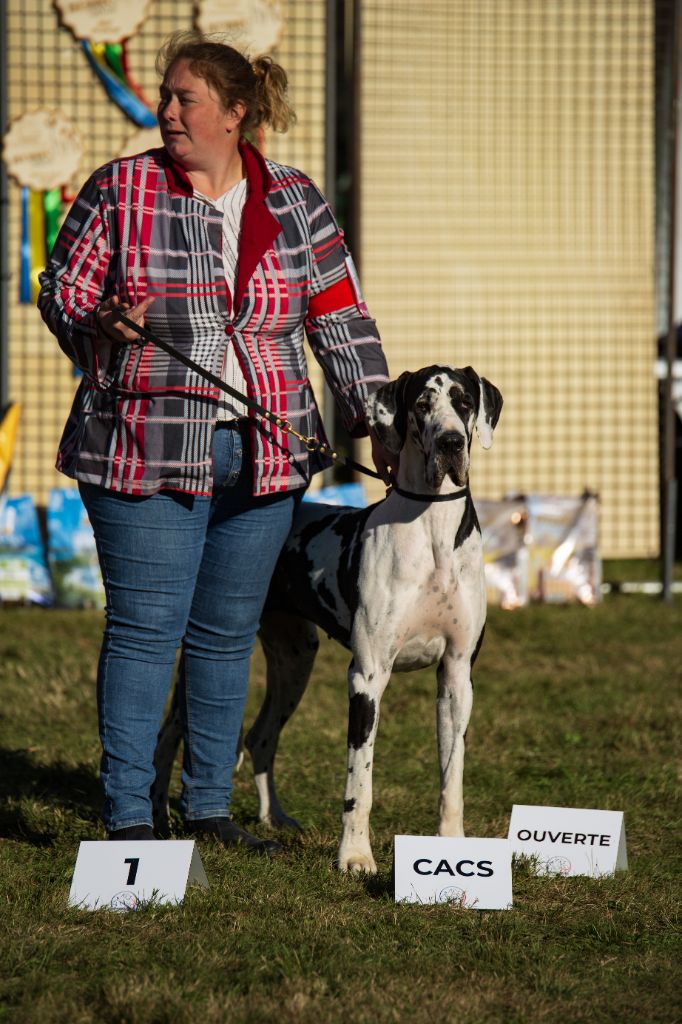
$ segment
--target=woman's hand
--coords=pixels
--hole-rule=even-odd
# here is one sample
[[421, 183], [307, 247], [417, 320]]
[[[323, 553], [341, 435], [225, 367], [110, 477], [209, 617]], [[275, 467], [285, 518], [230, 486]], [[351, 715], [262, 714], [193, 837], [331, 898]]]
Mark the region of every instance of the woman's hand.
[[400, 455], [389, 450], [381, 443], [371, 428], [368, 426], [371, 448], [372, 458], [376, 469], [384, 483], [388, 485], [392, 483], [397, 474], [399, 466]]
[[154, 300], [153, 296], [145, 298], [142, 302], [133, 307], [125, 303], [120, 303], [118, 297], [114, 296], [102, 302], [97, 311], [97, 319], [99, 330], [109, 341], [122, 344], [138, 340], [139, 336], [132, 330], [114, 317], [112, 310], [117, 308], [129, 318], [134, 321], [142, 327], [144, 326], [144, 316], [147, 310]]

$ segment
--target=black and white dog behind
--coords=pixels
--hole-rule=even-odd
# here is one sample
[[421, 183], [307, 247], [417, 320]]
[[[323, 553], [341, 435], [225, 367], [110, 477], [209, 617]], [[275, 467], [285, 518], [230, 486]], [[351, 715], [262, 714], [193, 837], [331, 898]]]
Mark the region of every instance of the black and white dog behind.
[[[382, 695], [393, 671], [410, 671], [437, 664], [437, 728], [440, 770], [439, 836], [463, 836], [463, 745], [472, 705], [471, 671], [483, 638], [486, 610], [482, 538], [468, 484], [471, 442], [475, 430], [482, 446], [489, 449], [502, 406], [501, 392], [472, 369], [437, 365], [404, 374], [372, 395], [367, 404], [369, 422], [384, 445], [400, 457], [397, 482], [384, 500], [363, 510], [303, 502], [278, 563], [261, 624], [260, 637], [268, 665], [265, 701], [244, 742], [251, 755], [260, 804], [259, 819], [275, 825], [298, 826], [282, 809], [275, 790], [274, 761], [281, 729], [298, 705], [309, 680], [318, 645], [317, 626], [352, 651], [349, 669], [348, 759], [338, 863], [342, 871], [376, 872], [369, 838], [373, 753]], [[156, 756], [157, 779], [152, 792], [157, 826], [167, 817], [169, 776], [181, 733], [179, 710], [175, 702], [160, 732]]]

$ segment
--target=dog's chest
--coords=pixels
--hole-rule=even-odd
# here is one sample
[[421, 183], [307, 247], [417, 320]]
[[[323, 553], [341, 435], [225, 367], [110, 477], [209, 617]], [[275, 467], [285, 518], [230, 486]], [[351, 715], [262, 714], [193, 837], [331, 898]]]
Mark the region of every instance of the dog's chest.
[[446, 643], [466, 644], [470, 633], [480, 630], [480, 621], [486, 612], [482, 600], [482, 562], [480, 548], [480, 534], [474, 535], [457, 548], [443, 539], [434, 537], [426, 530], [420, 538], [413, 529], [401, 536], [399, 531], [393, 533], [390, 544], [382, 545], [380, 536], [364, 550], [361, 565], [360, 593], [362, 606], [371, 611], [370, 617], [377, 629], [392, 635], [394, 645], [400, 648], [409, 646], [413, 656], [423, 661], [418, 648], [436, 650], [439, 657]]

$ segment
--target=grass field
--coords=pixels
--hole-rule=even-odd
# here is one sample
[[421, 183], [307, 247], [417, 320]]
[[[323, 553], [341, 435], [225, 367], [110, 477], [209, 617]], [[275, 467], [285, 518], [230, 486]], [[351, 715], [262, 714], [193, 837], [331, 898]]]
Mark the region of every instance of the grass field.
[[[394, 677], [384, 700], [376, 755], [373, 843], [380, 873], [374, 878], [340, 876], [334, 867], [345, 768], [346, 652], [324, 642], [313, 684], [284, 733], [278, 767], [282, 803], [307, 827], [304, 836], [287, 836], [285, 856], [267, 863], [207, 843], [200, 848], [211, 888], [191, 888], [181, 908], [147, 908], [131, 914], [69, 910], [66, 902], [79, 840], [101, 838], [94, 677], [101, 622], [99, 613], [2, 609], [0, 613], [0, 908], [0, 1021], [156, 1024], [163, 1022], [454, 1022], [680, 1022], [679, 883], [682, 602], [669, 607], [655, 598], [613, 596], [596, 609], [534, 607], [511, 613], [492, 609], [475, 680], [475, 698], [465, 766], [466, 829], [469, 835], [505, 836], [513, 802], [624, 810], [630, 870], [607, 880], [535, 878], [523, 862], [514, 868], [514, 908], [503, 913], [394, 904], [390, 876], [393, 834], [436, 831], [437, 778], [433, 672]], [[234, 810], [237, 820], [250, 825], [257, 803], [247, 769], [237, 776]], [[252, 715], [263, 689], [263, 665], [256, 654], [250, 700]]]

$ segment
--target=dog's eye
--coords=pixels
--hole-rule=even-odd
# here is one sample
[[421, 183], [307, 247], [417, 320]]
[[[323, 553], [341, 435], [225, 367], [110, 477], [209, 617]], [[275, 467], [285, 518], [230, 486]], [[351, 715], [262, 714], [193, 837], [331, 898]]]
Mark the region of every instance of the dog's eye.
[[473, 401], [469, 395], [463, 394], [460, 392], [453, 394], [451, 392], [451, 398], [453, 406], [457, 411], [466, 414], [470, 413], [473, 409]]

